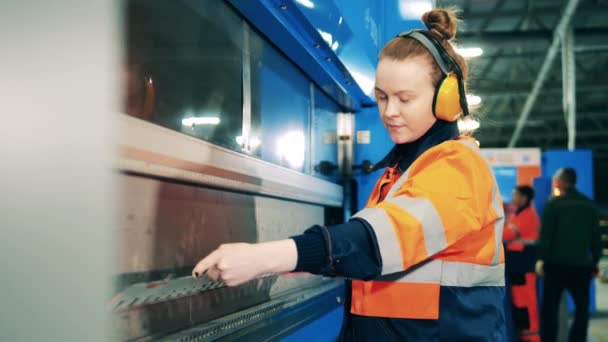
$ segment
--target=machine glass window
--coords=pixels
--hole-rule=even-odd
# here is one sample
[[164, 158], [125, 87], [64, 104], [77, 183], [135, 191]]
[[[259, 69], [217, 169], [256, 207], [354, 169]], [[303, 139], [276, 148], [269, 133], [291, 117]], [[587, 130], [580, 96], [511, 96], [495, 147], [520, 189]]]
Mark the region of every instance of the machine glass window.
[[280, 52], [256, 33], [252, 32], [250, 36], [251, 61], [252, 127], [250, 140], [253, 154], [267, 161], [310, 174], [310, 83], [303, 73]]
[[311, 157], [313, 175], [327, 180], [334, 181], [338, 180], [337, 159], [337, 136], [336, 127], [337, 119], [336, 115], [340, 110], [338, 106], [331, 100], [319, 88], [315, 87], [314, 92], [314, 108], [312, 118]]
[[235, 139], [240, 133], [242, 128], [242, 66], [243, 20], [221, 0], [199, 1], [131, 0], [126, 3], [126, 23], [125, 27], [126, 43], [122, 80], [123, 84], [123, 113], [153, 122], [160, 125], [232, 149], [241, 150]]

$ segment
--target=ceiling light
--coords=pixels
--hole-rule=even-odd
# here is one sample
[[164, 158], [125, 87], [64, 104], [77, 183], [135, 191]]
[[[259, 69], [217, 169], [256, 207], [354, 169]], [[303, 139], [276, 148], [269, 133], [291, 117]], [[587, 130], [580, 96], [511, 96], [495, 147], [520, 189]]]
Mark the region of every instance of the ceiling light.
[[456, 52], [460, 55], [465, 58], [471, 58], [480, 56], [484, 53], [483, 52], [482, 48], [477, 47], [473, 47], [467, 48], [459, 47], [461, 48], [456, 48]]
[[472, 106], [476, 106], [480, 104], [481, 103], [481, 99], [480, 97], [475, 95], [470, 94], [468, 95], [467, 96], [467, 101], [468, 105]]
[[413, 19], [420, 20], [421, 16], [428, 11], [432, 10], [432, 5], [431, 1], [427, 0], [399, 0], [399, 8], [400, 14], [403, 19]]
[[472, 131], [480, 127], [480, 123], [478, 121], [471, 119], [464, 119], [458, 121], [458, 127], [460, 131]]
[[208, 125], [217, 125], [221, 122], [219, 117], [188, 117], [190, 118], [186, 118], [182, 119], [182, 125], [185, 126]]

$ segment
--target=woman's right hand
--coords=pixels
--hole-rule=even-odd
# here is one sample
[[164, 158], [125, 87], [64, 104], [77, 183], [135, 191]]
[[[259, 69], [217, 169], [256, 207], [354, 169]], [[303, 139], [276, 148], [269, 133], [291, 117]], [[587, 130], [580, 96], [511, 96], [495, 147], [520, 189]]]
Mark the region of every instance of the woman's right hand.
[[272, 273], [283, 273], [291, 271], [296, 268], [297, 258], [297, 249], [295, 243], [292, 239], [253, 244], [243, 243], [224, 244], [197, 263], [192, 272], [193, 277], [197, 278], [206, 273], [209, 278], [215, 281], [221, 281], [230, 286], [236, 286], [251, 280], [263, 274]]

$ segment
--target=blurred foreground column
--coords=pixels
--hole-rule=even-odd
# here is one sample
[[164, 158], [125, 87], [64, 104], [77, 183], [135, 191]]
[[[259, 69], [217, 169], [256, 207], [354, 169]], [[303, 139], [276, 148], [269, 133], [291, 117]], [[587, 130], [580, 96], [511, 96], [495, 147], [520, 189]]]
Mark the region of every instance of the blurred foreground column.
[[117, 111], [119, 46], [118, 3], [110, 0], [68, 1], [1, 0], [0, 5], [0, 157], [0, 302], [0, 341], [103, 341], [112, 340], [105, 316], [105, 303], [108, 299], [109, 276], [108, 267], [112, 251], [109, 243], [116, 199], [111, 168], [113, 145], [111, 115]]

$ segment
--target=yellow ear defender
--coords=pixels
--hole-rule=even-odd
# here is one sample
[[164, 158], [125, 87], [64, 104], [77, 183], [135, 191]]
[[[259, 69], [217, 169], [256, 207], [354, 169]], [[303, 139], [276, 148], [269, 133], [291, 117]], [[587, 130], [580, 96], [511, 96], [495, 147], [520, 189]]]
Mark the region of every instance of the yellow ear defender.
[[435, 40], [431, 35], [424, 31], [417, 30], [401, 33], [397, 37], [407, 37], [415, 39], [423, 45], [431, 54], [444, 74], [436, 88], [433, 101], [433, 113], [438, 119], [450, 122], [454, 122], [462, 115], [469, 115], [468, 107], [462, 72], [455, 60], [450, 56], [440, 43]]

